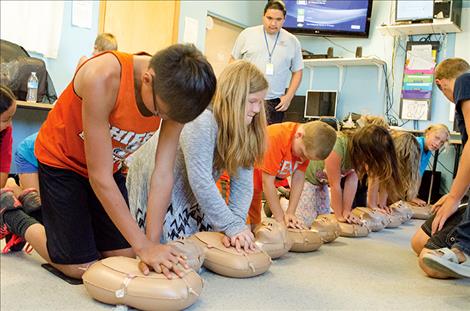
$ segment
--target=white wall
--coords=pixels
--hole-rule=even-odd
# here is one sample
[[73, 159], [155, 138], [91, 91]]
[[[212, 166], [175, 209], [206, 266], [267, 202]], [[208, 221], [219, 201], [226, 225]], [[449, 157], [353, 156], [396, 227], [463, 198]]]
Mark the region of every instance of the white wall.
[[[79, 58], [83, 55], [90, 55], [97, 32], [98, 27], [99, 1], [93, 1], [93, 24], [91, 29], [78, 28], [71, 25], [72, 6], [71, 1], [65, 1], [64, 16], [58, 59], [45, 59], [48, 70], [53, 80], [58, 94], [62, 91], [70, 81]], [[194, 0], [181, 1], [178, 40], [182, 41], [185, 28], [185, 17], [196, 19], [199, 25], [197, 32], [198, 39], [196, 45], [204, 51], [206, 18], [208, 14], [244, 27], [260, 24], [266, 1], [230, 0], [221, 1], [215, 0], [198, 1]], [[338, 115], [343, 118], [349, 112], [383, 114], [384, 92], [376, 90], [377, 76], [377, 71], [375, 67], [345, 68], [343, 86], [338, 109]], [[391, 23], [391, 9], [393, 4], [391, 0], [375, 0], [373, 4], [372, 19], [369, 39], [331, 38], [333, 42], [353, 51], [358, 46], [363, 46], [363, 56], [376, 56], [385, 60], [390, 71], [392, 67], [392, 59], [393, 41], [392, 37], [382, 35], [375, 29], [378, 25]], [[462, 28], [464, 32], [457, 34], [448, 34], [438, 56], [438, 61], [448, 57], [458, 56], [465, 58], [470, 61], [470, 53], [468, 47], [470, 40], [470, 1], [464, 1], [464, 8], [462, 14]], [[418, 128], [423, 129], [431, 123], [445, 123], [452, 128], [452, 124], [448, 121], [449, 112], [448, 103], [439, 91], [434, 90], [433, 95], [432, 122], [418, 122]], [[326, 53], [326, 49], [330, 46], [334, 47], [336, 56], [353, 57], [351, 53], [346, 51], [322, 38], [303, 36], [299, 38], [304, 48], [316, 53]], [[315, 88], [333, 89], [338, 87], [338, 73], [336, 68], [323, 68], [315, 72], [314, 83]], [[394, 75], [393, 86], [394, 108], [398, 113], [398, 107], [404, 60], [404, 51], [399, 47], [394, 64]], [[20, 138], [38, 129], [38, 124], [19, 120], [15, 125], [15, 145], [19, 142]], [[440, 158], [447, 169], [452, 167], [454, 154], [452, 150]], [[306, 73], [298, 94], [303, 94], [307, 88], [308, 73]], [[450, 184], [451, 178], [447, 173], [445, 177], [447, 188]], [[401, 40], [402, 47], [406, 44], [405, 40]], [[412, 122], [404, 126], [410, 127]]]
[[466, 3], [469, 7], [464, 7], [462, 11], [462, 16], [463, 16], [461, 24], [461, 28], [463, 32], [456, 34], [455, 51], [455, 57], [459, 57], [463, 58], [470, 63], [470, 52], [469, 48], [470, 40], [470, 1], [467, 0]]
[[185, 19], [186, 17], [197, 20], [199, 25], [197, 32], [198, 39], [196, 45], [200, 50], [204, 51], [205, 47], [206, 19], [206, 15], [211, 15], [240, 26], [244, 28], [262, 23], [263, 9], [267, 1], [261, 0], [250, 1], [242, 0], [226, 0], [222, 1], [214, 0], [209, 0], [207, 1], [181, 1], [179, 27], [179, 32], [178, 41], [182, 42], [185, 29]]

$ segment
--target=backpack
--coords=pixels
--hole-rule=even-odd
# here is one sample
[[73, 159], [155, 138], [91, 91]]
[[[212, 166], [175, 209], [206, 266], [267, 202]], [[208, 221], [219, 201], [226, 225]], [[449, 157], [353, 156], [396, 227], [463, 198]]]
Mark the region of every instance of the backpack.
[[0, 83], [9, 87], [14, 93], [18, 100], [26, 100], [27, 90], [27, 82], [32, 72], [35, 72], [39, 80], [37, 102], [52, 103], [58, 98], [51, 78], [46, 69], [46, 65], [42, 59], [31, 57], [23, 47], [5, 40], [0, 40]]

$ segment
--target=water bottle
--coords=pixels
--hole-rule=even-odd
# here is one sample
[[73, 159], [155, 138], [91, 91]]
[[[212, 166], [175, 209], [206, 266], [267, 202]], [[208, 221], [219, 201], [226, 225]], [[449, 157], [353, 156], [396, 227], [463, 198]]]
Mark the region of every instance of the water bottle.
[[36, 103], [37, 101], [37, 94], [39, 81], [36, 75], [36, 72], [31, 72], [31, 74], [28, 80], [27, 87], [28, 91], [27, 92], [26, 101], [29, 103]]

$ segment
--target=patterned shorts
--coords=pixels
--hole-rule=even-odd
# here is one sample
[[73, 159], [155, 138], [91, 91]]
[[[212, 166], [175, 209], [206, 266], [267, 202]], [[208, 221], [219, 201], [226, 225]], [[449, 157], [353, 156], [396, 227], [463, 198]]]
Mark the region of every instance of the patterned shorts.
[[317, 217], [318, 215], [330, 213], [330, 199], [328, 185], [314, 185], [306, 181], [304, 184], [303, 190], [296, 211], [296, 215], [298, 219], [302, 221], [309, 228], [313, 222]]

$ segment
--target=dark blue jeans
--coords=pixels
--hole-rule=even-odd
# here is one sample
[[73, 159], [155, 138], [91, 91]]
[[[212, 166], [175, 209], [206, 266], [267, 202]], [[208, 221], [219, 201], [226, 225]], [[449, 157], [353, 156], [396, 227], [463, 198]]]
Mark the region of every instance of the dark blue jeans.
[[278, 123], [282, 123], [284, 116], [284, 111], [276, 111], [275, 108], [280, 102], [280, 98], [276, 98], [274, 99], [266, 100], [265, 103], [265, 108], [267, 121], [268, 125]]

